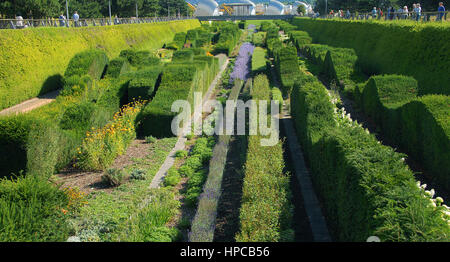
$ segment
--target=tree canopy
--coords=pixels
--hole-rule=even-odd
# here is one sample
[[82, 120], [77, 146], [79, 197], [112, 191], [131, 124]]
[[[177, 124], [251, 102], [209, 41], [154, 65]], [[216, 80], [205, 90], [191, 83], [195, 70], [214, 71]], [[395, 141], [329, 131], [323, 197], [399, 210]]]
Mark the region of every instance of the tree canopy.
[[[137, 4], [138, 14], [141, 17], [167, 16], [169, 11], [171, 17], [179, 14], [187, 15], [189, 11], [185, 0], [111, 0], [111, 12], [112, 16], [127, 17], [132, 17], [136, 16], [136, 6]], [[2, 0], [0, 3], [0, 17], [9, 18], [14, 18], [18, 13], [25, 18], [38, 18], [57, 17], [61, 14], [66, 14], [66, 0]], [[89, 18], [108, 17], [109, 13], [108, 0], [68, 0], [69, 6], [69, 13], [70, 17], [76, 10], [81, 18]]]

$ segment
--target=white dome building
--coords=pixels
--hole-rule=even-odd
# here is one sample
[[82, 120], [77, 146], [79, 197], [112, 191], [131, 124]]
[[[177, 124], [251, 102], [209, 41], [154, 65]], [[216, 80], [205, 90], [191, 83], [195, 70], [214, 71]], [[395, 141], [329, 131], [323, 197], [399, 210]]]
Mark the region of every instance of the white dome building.
[[218, 3], [213, 0], [198, 0], [198, 5], [197, 3], [196, 9], [194, 13], [194, 16], [218, 16], [219, 14], [219, 7]]
[[283, 15], [285, 14], [286, 6], [280, 2], [275, 0], [271, 0], [269, 4], [266, 9], [265, 13], [263, 14], [268, 15]]

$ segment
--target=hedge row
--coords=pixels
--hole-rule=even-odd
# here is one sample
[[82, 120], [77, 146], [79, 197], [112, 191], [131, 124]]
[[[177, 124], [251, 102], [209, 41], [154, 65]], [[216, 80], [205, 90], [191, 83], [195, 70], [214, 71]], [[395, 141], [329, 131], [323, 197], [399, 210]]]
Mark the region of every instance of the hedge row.
[[252, 62], [252, 67], [251, 65], [252, 71], [252, 73], [255, 75], [262, 72], [266, 71], [267, 69], [266, 49], [260, 47], [256, 47], [253, 52], [251, 60]]
[[215, 46], [215, 52], [218, 53], [224, 53], [228, 56], [230, 55], [237, 43], [240, 37], [241, 33], [241, 31], [236, 24], [227, 22], [225, 23], [217, 23], [219, 30], [218, 40]]
[[450, 113], [450, 97], [443, 95], [427, 95], [417, 98], [417, 81], [411, 77], [392, 75], [372, 76], [364, 85], [355, 88], [355, 98], [364, 112], [374, 120], [381, 128], [383, 134], [393, 143], [406, 151], [415, 159], [422, 163], [426, 169], [432, 172], [433, 176], [440, 185], [447, 190], [450, 190]]
[[311, 169], [313, 181], [324, 207], [330, 231], [337, 241], [365, 241], [370, 236], [377, 236], [383, 241], [450, 241], [449, 217], [444, 215], [445, 207], [440, 206], [440, 200], [436, 199], [432, 201], [416, 183], [414, 176], [402, 159], [403, 155], [396, 153], [392, 148], [382, 145], [370, 134], [346, 116], [344, 111], [334, 113], [335, 108], [325, 88], [316, 77], [301, 73], [291, 95], [291, 111], [295, 122], [297, 134], [304, 149], [305, 155]]
[[332, 83], [345, 89], [353, 89], [357, 83], [365, 81], [365, 77], [361, 72], [357, 63], [358, 58], [353, 49], [331, 47], [326, 45], [310, 44], [305, 44], [300, 47], [300, 51], [306, 56], [316, 63], [319, 67], [319, 74], [321, 74], [328, 83]]
[[166, 44], [166, 48], [171, 49], [178, 50], [183, 48], [186, 41], [186, 37], [187, 33], [185, 32], [178, 32], [180, 33], [176, 33], [174, 37], [172, 42], [167, 45]]
[[292, 23], [308, 33], [316, 42], [341, 47], [354, 48], [358, 57], [358, 61], [364, 71], [367, 75], [384, 74], [400, 74], [412, 76], [419, 82], [419, 95], [428, 94], [450, 94], [450, 75], [448, 71], [450, 60], [445, 58], [450, 56], [450, 26], [446, 24], [432, 23], [389, 23], [335, 20], [318, 20], [295, 18]]
[[173, 62], [164, 68], [160, 85], [152, 102], [147, 105], [142, 112], [139, 118], [141, 122], [141, 127], [139, 133], [142, 135], [151, 135], [159, 137], [165, 137], [172, 136], [171, 125], [172, 119], [177, 114], [171, 111], [172, 103], [177, 100], [187, 100], [191, 105], [191, 110], [193, 110], [193, 99], [194, 92], [200, 92], [205, 93], [218, 70], [218, 58], [203, 56], [196, 56], [193, 62]]
[[[41, 175], [51, 175], [56, 170], [67, 166], [76, 154], [76, 149], [81, 143], [87, 130], [93, 127], [104, 126], [126, 100], [127, 86], [130, 79], [130, 75], [117, 78], [110, 78], [93, 82], [91, 77], [87, 76], [81, 77], [69, 69], [64, 90], [60, 96], [52, 103], [25, 114], [14, 116], [5, 116], [0, 118], [0, 176], [8, 176], [12, 173], [18, 174], [22, 170], [32, 174]], [[80, 59], [84, 61], [85, 56], [75, 56], [74, 60]], [[70, 64], [82, 64], [75, 61]], [[97, 72], [103, 72], [100, 68]], [[99, 56], [103, 58], [100, 51]], [[83, 73], [87, 71], [77, 71]]]
[[291, 40], [297, 48], [298, 49], [300, 49], [300, 47], [306, 44], [310, 44], [312, 43], [312, 39], [307, 32], [303, 31], [301, 31], [291, 30], [288, 35]]
[[147, 100], [153, 97], [155, 91], [160, 81], [163, 68], [157, 66], [155, 67], [149, 67], [142, 70], [137, 71], [134, 75], [133, 79], [129, 82], [128, 87], [128, 101], [131, 102], [135, 100], [143, 99]]
[[116, 78], [125, 73], [131, 71], [130, 64], [126, 58], [122, 57], [118, 57], [110, 61], [107, 68], [106, 75], [106, 76]]
[[127, 48], [145, 49], [149, 50], [159, 48], [166, 42], [171, 41], [175, 33], [200, 26], [198, 20], [189, 20], [144, 24], [123, 25], [115, 27], [54, 28], [31, 28], [27, 30], [5, 30], [0, 32], [0, 42], [2, 46], [0, 53], [0, 110], [17, 104], [25, 100], [61, 87], [61, 78], [70, 60], [75, 54], [91, 48], [99, 48], [104, 50], [110, 58], [118, 56], [120, 51]]
[[[263, 136], [259, 135], [250, 135], [248, 139], [248, 147], [245, 166], [245, 172], [243, 186], [242, 205], [240, 209], [240, 231], [236, 236], [236, 241], [241, 242], [264, 242], [293, 241], [294, 237], [294, 232], [292, 228], [292, 222], [293, 206], [291, 202], [291, 196], [289, 180], [289, 175], [283, 172], [284, 164], [282, 141], [273, 146], [261, 146], [260, 141]], [[265, 100], [270, 101], [271, 95], [271, 91], [268, 80], [266, 75], [262, 74], [255, 77], [251, 91], [252, 99], [259, 101]]]
[[274, 52], [273, 51], [274, 57], [275, 67], [282, 86], [285, 91], [291, 90], [294, 84], [295, 77], [299, 72], [299, 67], [297, 53], [297, 49], [293, 46], [287, 45]]
[[126, 49], [121, 51], [119, 57], [126, 58], [129, 63], [133, 66], [140, 68], [148, 66], [155, 66], [160, 65], [161, 62], [159, 58], [154, 56], [150, 52], [146, 50]]

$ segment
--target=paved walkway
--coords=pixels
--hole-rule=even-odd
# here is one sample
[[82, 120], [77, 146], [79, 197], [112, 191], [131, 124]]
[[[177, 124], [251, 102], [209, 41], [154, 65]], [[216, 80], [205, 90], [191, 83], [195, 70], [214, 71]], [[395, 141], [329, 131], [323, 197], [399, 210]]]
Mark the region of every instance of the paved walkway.
[[[150, 188], [158, 188], [163, 181], [165, 176], [167, 172], [173, 165], [176, 159], [175, 154], [178, 150], [182, 150], [185, 148], [185, 144], [188, 138], [182, 135], [178, 137], [177, 142], [174, 147], [166, 158], [163, 164], [155, 175], [150, 185]], [[222, 67], [211, 84], [207, 92], [203, 98], [203, 109], [207, 110], [207, 104], [205, 103], [212, 93], [221, 77], [223, 72], [226, 68], [229, 62], [227, 57]], [[197, 122], [202, 120], [201, 115], [200, 115], [193, 121]], [[186, 126], [190, 126], [190, 122], [189, 124]], [[221, 56], [220, 54], [216, 57]]]
[[32, 110], [53, 102], [59, 94], [61, 90], [56, 90], [41, 96], [27, 100], [21, 103], [6, 109], [0, 111], [0, 116], [11, 115], [16, 115], [21, 113], [25, 113]]

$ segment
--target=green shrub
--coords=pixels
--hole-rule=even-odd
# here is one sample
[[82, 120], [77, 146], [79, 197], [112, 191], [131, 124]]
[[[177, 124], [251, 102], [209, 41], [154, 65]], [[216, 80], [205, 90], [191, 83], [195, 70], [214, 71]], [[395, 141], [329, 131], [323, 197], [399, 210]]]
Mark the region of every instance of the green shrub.
[[294, 84], [296, 75], [298, 75], [299, 71], [299, 67], [297, 55], [297, 49], [292, 46], [287, 46], [282, 48], [278, 51], [274, 53], [275, 59], [275, 64], [278, 74], [279, 78], [281, 81], [282, 86], [284, 90], [289, 92], [292, 88]]
[[312, 39], [307, 32], [303, 31], [290, 31], [289, 33], [289, 37], [294, 44], [297, 48], [298, 49], [300, 49], [303, 45], [312, 43]]
[[173, 39], [173, 42], [169, 43], [166, 47], [166, 48], [176, 50], [182, 49], [185, 43], [186, 39], [186, 33], [184, 32], [178, 32], [180, 33], [176, 33]]
[[[450, 56], [450, 26], [445, 24], [423, 23], [388, 23], [357, 21], [331, 20], [323, 20], [317, 21], [309, 19], [295, 18], [292, 23], [308, 32], [315, 42], [336, 46], [351, 48], [355, 50], [358, 57], [358, 63], [367, 75], [382, 74], [401, 74], [413, 76], [419, 82], [419, 95], [428, 94], [450, 94], [450, 75], [448, 71], [450, 61], [442, 58]], [[405, 49], [405, 47], [415, 47]]]
[[278, 101], [279, 105], [279, 106], [280, 113], [282, 111], [283, 103], [284, 102], [281, 90], [273, 86], [271, 96], [272, 94], [272, 100]]
[[255, 46], [260, 47], [264, 47], [265, 45], [265, 39], [266, 33], [264, 32], [257, 32], [252, 35], [252, 42]]
[[158, 140], [154, 137], [152, 136], [149, 136], [145, 137], [145, 139], [146, 143], [150, 143], [149, 144], [156, 142]]
[[175, 157], [178, 158], [183, 158], [187, 157], [188, 153], [186, 150], [179, 150], [175, 152]]
[[449, 96], [439, 95], [426, 95], [410, 102], [404, 105], [399, 109], [400, 119], [400, 127], [401, 133], [399, 146], [404, 149], [415, 159], [424, 165], [425, 169], [431, 172], [435, 181], [448, 191], [450, 188], [450, 116], [448, 109], [450, 104]]
[[69, 106], [66, 108], [59, 123], [60, 127], [65, 130], [70, 129], [74, 129], [81, 130], [85, 131], [89, 126], [90, 121], [93, 113], [95, 109], [95, 105], [93, 103], [85, 102], [81, 102]]
[[173, 168], [172, 168], [168, 170], [167, 174], [164, 178], [164, 185], [167, 186], [174, 186], [178, 184], [181, 180], [181, 177], [177, 170]]
[[217, 24], [219, 27], [219, 34], [217, 42], [215, 48], [215, 53], [224, 53], [228, 56], [230, 55], [237, 43], [241, 34], [241, 32], [236, 24], [226, 22], [228, 23], [223, 23]]
[[68, 198], [64, 192], [44, 179], [31, 175], [11, 180], [3, 179], [0, 182], [0, 241], [5, 242], [26, 242], [31, 241], [36, 242], [49, 241], [47, 242], [65, 241], [69, 235], [68, 214], [66, 216], [64, 212], [69, 203]]
[[127, 72], [131, 70], [130, 67], [130, 65], [126, 57], [119, 57], [110, 61], [107, 68], [106, 75], [111, 77], [116, 78], [122, 74]]
[[193, 62], [194, 56], [194, 51], [191, 49], [185, 49], [183, 50], [177, 51], [173, 53], [172, 61], [175, 62]]
[[[262, 146], [260, 142], [263, 136], [259, 135], [250, 135], [248, 139], [248, 147], [246, 156], [244, 182], [243, 182], [241, 206], [240, 211], [240, 228], [239, 233], [235, 236], [237, 242], [266, 242], [293, 241], [294, 234], [286, 234], [292, 231], [292, 222], [293, 206], [291, 202], [291, 195], [289, 179], [289, 175], [284, 172], [284, 162], [282, 141], [273, 146]], [[251, 95], [254, 100], [265, 100], [270, 101], [271, 92], [266, 75], [261, 74], [255, 77]]]
[[133, 169], [130, 174], [130, 179], [139, 180], [145, 180], [146, 178], [146, 171], [141, 169]]
[[169, 42], [173, 37], [175, 33], [200, 26], [199, 20], [192, 19], [188, 20], [155, 23], [122, 25], [118, 27], [95, 27], [67, 28], [67, 30], [60, 30], [60, 28], [38, 27], [27, 30], [12, 30], [0, 35], [0, 41], [3, 47], [0, 51], [0, 66], [2, 74], [0, 82], [0, 110], [9, 107], [28, 99], [62, 87], [62, 77], [71, 58], [78, 53], [93, 47], [98, 47], [104, 50], [110, 59], [118, 56], [121, 50], [133, 47], [147, 50], [160, 48], [165, 42]]
[[103, 74], [105, 68], [108, 63], [108, 59], [107, 54], [103, 51], [96, 49], [92, 49], [90, 50], [84, 51], [74, 56], [70, 61], [65, 72], [64, 77], [66, 78], [77, 75], [81, 77], [85, 75], [89, 75], [93, 79], [97, 80], [101, 78]]
[[380, 237], [381, 241], [448, 241], [450, 232], [446, 221], [442, 219], [442, 208], [432, 206], [422, 190], [417, 187], [413, 174], [402, 160], [403, 155], [397, 153], [391, 148], [380, 144], [373, 135], [367, 134], [365, 130], [341, 115], [341, 112], [333, 113], [334, 108], [325, 88], [315, 77], [302, 75], [294, 87], [291, 97], [291, 111], [294, 118], [297, 134], [302, 145], [311, 170], [314, 185], [324, 206], [329, 228], [335, 239], [339, 241], [365, 241], [370, 236], [374, 235]]
[[121, 185], [124, 179], [124, 171], [120, 169], [110, 168], [106, 170], [106, 171], [102, 176], [102, 182], [107, 184], [110, 186], [117, 186]]
[[252, 57], [252, 70], [253, 74], [257, 74], [265, 71], [266, 69], [267, 60], [266, 59], [266, 50], [262, 48], [258, 47], [257, 46], [254, 50]]
[[128, 86], [128, 101], [131, 102], [138, 99], [143, 99], [147, 100], [152, 97], [157, 86], [162, 71], [162, 67], [147, 67], [147, 68], [140, 70], [135, 73], [135, 77], [131, 80]]

